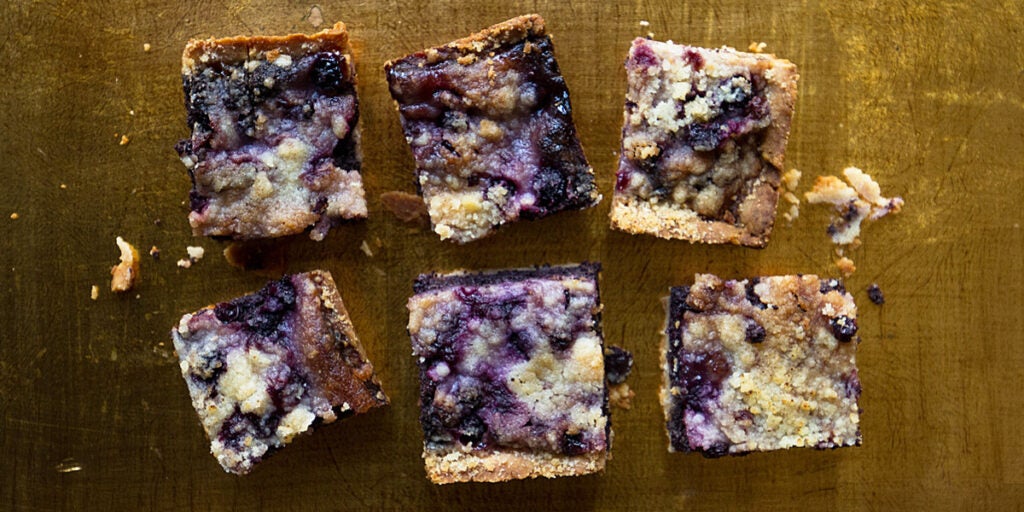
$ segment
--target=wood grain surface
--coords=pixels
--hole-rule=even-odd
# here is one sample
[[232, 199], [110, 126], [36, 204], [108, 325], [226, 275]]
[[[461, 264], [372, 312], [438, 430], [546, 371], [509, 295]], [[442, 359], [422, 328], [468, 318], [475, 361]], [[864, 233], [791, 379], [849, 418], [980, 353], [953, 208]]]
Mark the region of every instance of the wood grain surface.
[[[771, 510], [1016, 509], [1024, 504], [1024, 238], [1022, 234], [1024, 183], [1024, 8], [1018, 0], [966, 2], [542, 1], [343, 1], [318, 4], [277, 1], [13, 1], [0, 6], [0, 178], [0, 510], [586, 510]], [[623, 61], [631, 39], [649, 32], [658, 38], [709, 46], [767, 43], [767, 50], [796, 62], [803, 77], [786, 163], [803, 171], [802, 193], [818, 174], [837, 174], [847, 165], [860, 166], [908, 203], [903, 213], [867, 227], [863, 246], [851, 253], [859, 269], [847, 282], [860, 306], [863, 447], [832, 451], [799, 450], [714, 460], [668, 452], [657, 395], [661, 295], [701, 271], [732, 277], [787, 273], [835, 274], [825, 209], [806, 206], [791, 227], [780, 220], [767, 250], [694, 245], [610, 232], [607, 218], [618, 148], [625, 80]], [[260, 288], [266, 277], [230, 267], [221, 255], [224, 243], [191, 237], [186, 218], [189, 179], [172, 146], [187, 134], [179, 73], [181, 48], [192, 37], [315, 31], [317, 20], [347, 22], [356, 48], [370, 219], [334, 230], [321, 244], [299, 236], [288, 247], [288, 271], [322, 268], [332, 271], [393, 405], [322, 428], [272, 457], [246, 478], [225, 474], [211, 456], [179, 372], [167, 332], [183, 313]], [[607, 340], [636, 352], [634, 409], [614, 411], [615, 454], [603, 476], [435, 487], [424, 478], [416, 403], [417, 375], [404, 325], [413, 276], [424, 271], [572, 262], [586, 259], [602, 261]], [[441, 242], [425, 228], [400, 223], [380, 206], [379, 193], [412, 189], [412, 161], [383, 78], [383, 62], [529, 11], [545, 16], [571, 96], [580, 135], [605, 199], [597, 208], [508, 227], [493, 237], [464, 247]], [[160, 261], [144, 257], [141, 284], [128, 296], [109, 293], [109, 269], [117, 260], [116, 235], [147, 251], [153, 244], [162, 250]], [[203, 245], [208, 256], [186, 271], [174, 265], [189, 245]], [[880, 307], [868, 302], [864, 288], [874, 281], [882, 287], [888, 303]], [[90, 286], [100, 286], [99, 299], [90, 301]], [[358, 249], [365, 239], [374, 256]]]

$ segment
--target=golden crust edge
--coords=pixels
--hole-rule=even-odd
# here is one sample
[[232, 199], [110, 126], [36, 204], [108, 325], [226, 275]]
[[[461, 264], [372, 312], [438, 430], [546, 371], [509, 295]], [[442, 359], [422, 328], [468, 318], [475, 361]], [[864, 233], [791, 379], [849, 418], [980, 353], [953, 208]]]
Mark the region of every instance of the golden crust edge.
[[234, 36], [221, 38], [191, 39], [187, 42], [182, 55], [182, 74], [192, 74], [197, 67], [197, 61], [204, 55], [214, 55], [217, 61], [245, 61], [253, 51], [288, 50], [292, 52], [308, 52], [328, 50], [336, 50], [346, 54], [350, 53], [349, 36], [346, 25], [339, 20], [331, 27], [312, 34], [294, 33], [281, 36]]
[[579, 476], [603, 471], [610, 456], [606, 450], [575, 456], [567, 456], [548, 453], [536, 453], [518, 450], [507, 450], [494, 451], [481, 454], [470, 452], [453, 451], [443, 452], [424, 449], [423, 456], [428, 479], [434, 484], [444, 484], [462, 482], [496, 482], [541, 477], [552, 478], [564, 476]]

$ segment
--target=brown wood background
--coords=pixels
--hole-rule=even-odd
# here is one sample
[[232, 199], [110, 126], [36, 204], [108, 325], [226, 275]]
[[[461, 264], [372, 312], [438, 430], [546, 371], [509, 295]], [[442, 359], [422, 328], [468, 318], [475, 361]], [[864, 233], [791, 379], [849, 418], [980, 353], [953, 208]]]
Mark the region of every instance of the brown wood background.
[[[320, 3], [324, 22], [347, 21], [357, 48], [370, 220], [335, 229], [322, 244], [299, 238], [289, 248], [289, 271], [323, 268], [332, 271], [394, 405], [389, 408], [322, 428], [268, 460], [247, 478], [224, 474], [211, 456], [176, 365], [167, 332], [182, 313], [256, 289], [265, 278], [229, 267], [220, 254], [224, 243], [191, 237], [186, 220], [188, 177], [171, 147], [186, 134], [178, 58], [187, 38], [312, 30], [309, 3], [258, 1], [16, 1], [0, 8], [0, 333], [0, 510], [183, 510], [502, 509], [768, 510], [1017, 509], [1024, 503], [1024, 299], [1022, 209], [1024, 190], [1024, 8], [1020, 2], [759, 2], [740, 0], [582, 2], [344, 1]], [[806, 207], [791, 228], [781, 221], [767, 250], [698, 246], [610, 232], [607, 221], [625, 82], [622, 64], [631, 39], [650, 31], [659, 39], [744, 48], [754, 40], [798, 64], [802, 77], [787, 163], [805, 172], [801, 193], [817, 176], [857, 164], [908, 202], [904, 213], [866, 228], [864, 245], [852, 254], [860, 270], [847, 282], [860, 306], [864, 447], [825, 452], [799, 450], [716, 460], [667, 452], [659, 405], [658, 332], [663, 320], [659, 297], [705, 270], [729, 277], [801, 272], [834, 275], [825, 210]], [[615, 456], [602, 476], [489, 485], [430, 486], [423, 475], [416, 405], [417, 375], [404, 328], [412, 278], [421, 271], [573, 262], [584, 259], [602, 260], [606, 338], [636, 352], [635, 408], [614, 413]], [[570, 91], [581, 137], [606, 199], [595, 209], [508, 227], [492, 238], [463, 247], [442, 243], [428, 231], [402, 224], [381, 208], [379, 193], [411, 189], [412, 162], [381, 72], [384, 61], [529, 11], [546, 17]], [[157, 244], [163, 258], [143, 260], [141, 285], [129, 296], [113, 296], [107, 288], [119, 234], [144, 251]], [[174, 266], [190, 243], [205, 246], [208, 256], [188, 271]], [[871, 281], [881, 284], [889, 303], [874, 307], [863, 290]], [[93, 283], [102, 289], [98, 302], [88, 298]], [[367, 239], [373, 258], [357, 249]]]

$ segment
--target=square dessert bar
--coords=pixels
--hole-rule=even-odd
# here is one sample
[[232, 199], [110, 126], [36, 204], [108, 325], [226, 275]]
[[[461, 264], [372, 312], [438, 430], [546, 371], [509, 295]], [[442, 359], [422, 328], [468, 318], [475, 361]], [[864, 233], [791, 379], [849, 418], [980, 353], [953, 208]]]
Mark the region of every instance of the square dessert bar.
[[183, 53], [183, 90], [192, 135], [175, 146], [192, 179], [190, 224], [195, 235], [227, 237], [240, 240], [270, 238], [295, 234], [311, 228], [310, 237], [321, 241], [331, 227], [345, 219], [366, 218], [367, 212], [360, 170], [361, 162], [358, 125], [359, 109], [355, 88], [355, 69], [344, 24], [338, 23], [333, 28], [311, 35], [296, 34], [280, 37], [241, 37], [189, 41]]
[[386, 63], [385, 69], [392, 97], [397, 101], [405, 137], [411, 147], [416, 164], [416, 185], [428, 208], [434, 230], [442, 238], [464, 243], [486, 236], [502, 225], [520, 219], [537, 219], [559, 211], [589, 208], [600, 200], [592, 171], [582, 150], [572, 118], [568, 89], [561, 75], [541, 17], [535, 15], [516, 18], [494, 26], [472, 36]]
[[856, 305], [838, 280], [823, 280], [811, 275], [768, 277], [739, 281], [724, 281], [712, 275], [697, 275], [693, 286], [673, 288], [668, 303], [668, 320], [663, 348], [664, 381], [661, 395], [670, 441], [669, 451], [699, 452], [708, 457], [799, 447], [833, 448], [861, 444], [858, 400], [861, 390], [855, 359], [857, 339]]
[[774, 222], [784, 156], [797, 90], [797, 72], [793, 63], [767, 55], [737, 52], [729, 48], [707, 49], [640, 39], [634, 40], [626, 64], [628, 83], [620, 157], [611, 212], [611, 225], [620, 230], [694, 242], [728, 243], [761, 248], [767, 244]]
[[270, 283], [259, 292], [215, 305], [184, 316], [172, 331], [173, 342], [180, 359], [180, 367], [196, 410], [211, 442], [211, 450], [227, 473], [246, 474], [258, 462], [316, 424], [327, 423], [389, 403], [355, 333], [331, 274], [322, 270], [283, 277]]
[[604, 469], [611, 441], [600, 317], [601, 307], [598, 290], [599, 264], [584, 264], [577, 266], [420, 276], [414, 284], [415, 295], [408, 302], [410, 317], [408, 328], [420, 370], [420, 416], [425, 438], [423, 455], [429, 479], [435, 483], [474, 481], [493, 482], [542, 476], [553, 477], [594, 473]]

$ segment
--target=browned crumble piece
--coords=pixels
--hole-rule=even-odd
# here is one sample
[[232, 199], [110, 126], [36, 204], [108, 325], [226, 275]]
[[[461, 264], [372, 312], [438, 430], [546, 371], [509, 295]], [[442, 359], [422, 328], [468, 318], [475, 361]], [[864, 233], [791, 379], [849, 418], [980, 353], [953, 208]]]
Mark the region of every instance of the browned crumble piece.
[[112, 280], [111, 281], [111, 291], [116, 292], [126, 292], [132, 289], [139, 279], [140, 262], [138, 252], [135, 247], [121, 238], [117, 236], [116, 243], [120, 251], [120, 262], [111, 269]]
[[442, 238], [464, 243], [488, 236], [501, 226], [522, 219], [537, 219], [561, 211], [589, 208], [601, 200], [592, 173], [579, 141], [573, 121], [568, 90], [556, 62], [553, 47], [540, 15], [517, 17], [443, 46], [429, 49], [386, 63], [385, 68], [392, 97], [397, 101], [404, 133], [416, 163], [416, 184], [428, 211], [434, 230]]
[[855, 360], [857, 344], [857, 310], [852, 298], [840, 281], [808, 275], [766, 277], [737, 281], [725, 281], [712, 275], [699, 274], [692, 286], [673, 288], [668, 303], [668, 319], [662, 350], [664, 380], [661, 394], [670, 442], [669, 451], [699, 452], [708, 457], [800, 447], [833, 448], [861, 444], [859, 396], [862, 392]]
[[178, 143], [177, 150], [193, 181], [189, 220], [195, 235], [227, 237], [240, 241], [294, 235], [309, 229], [311, 239], [322, 240], [331, 227], [347, 219], [366, 218], [367, 211], [362, 182], [355, 68], [344, 23], [338, 23], [331, 28], [312, 35], [295, 34], [281, 37], [241, 37], [190, 41], [184, 50], [182, 76], [191, 137]]
[[707, 243], [729, 243], [759, 248], [766, 246], [774, 223], [781, 172], [797, 90], [797, 70], [791, 62], [765, 54], [741, 53], [729, 48], [707, 49], [636, 38], [626, 61], [628, 83], [620, 157], [611, 212], [611, 227], [632, 233]]

